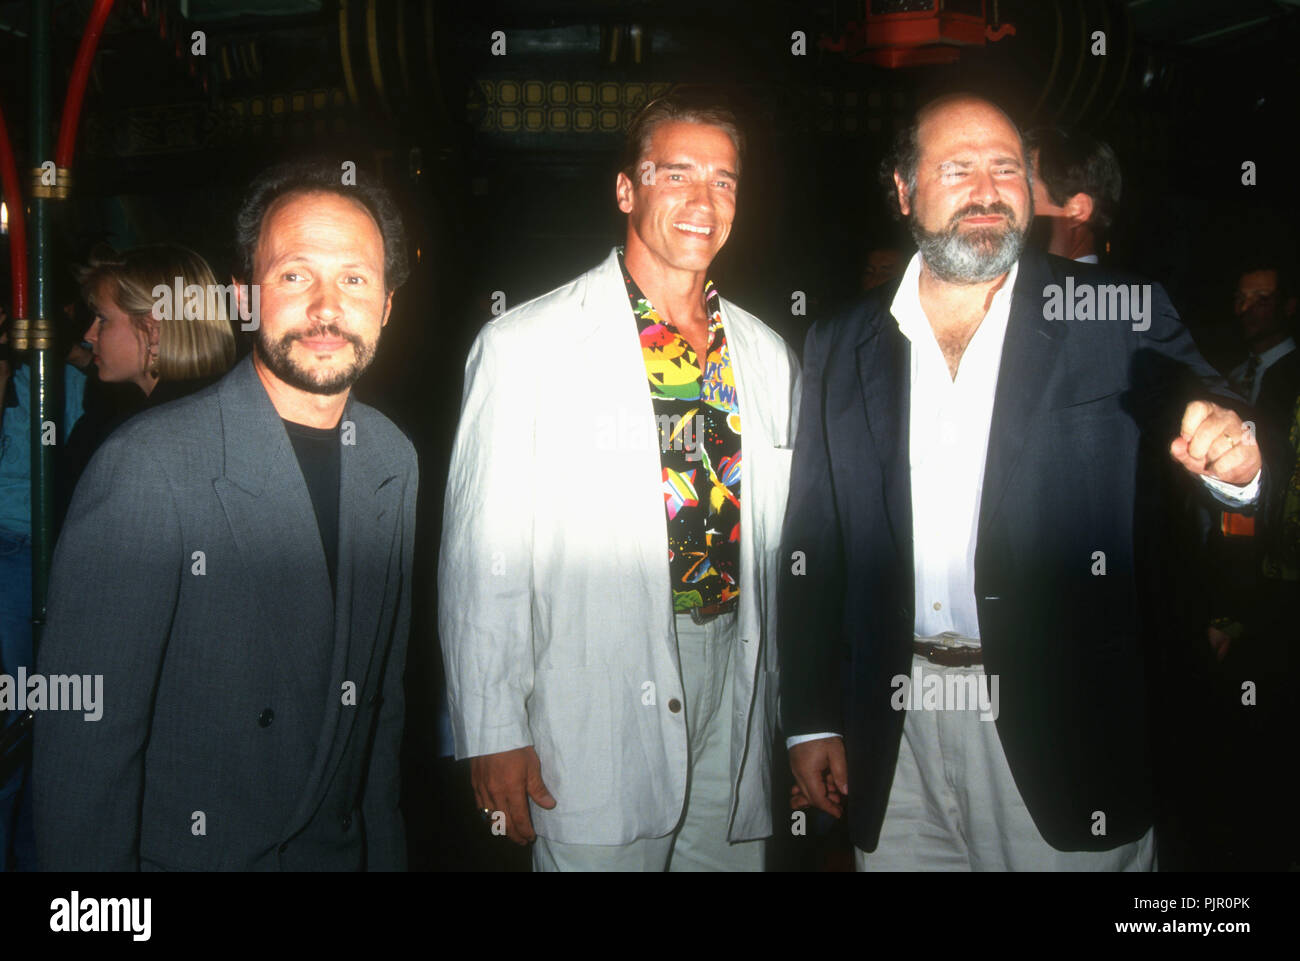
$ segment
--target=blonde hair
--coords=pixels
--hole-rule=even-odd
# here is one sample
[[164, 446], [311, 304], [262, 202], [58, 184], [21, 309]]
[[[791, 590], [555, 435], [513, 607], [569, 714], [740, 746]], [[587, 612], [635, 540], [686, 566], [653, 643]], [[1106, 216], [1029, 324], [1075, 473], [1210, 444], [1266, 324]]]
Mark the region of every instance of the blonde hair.
[[[186, 380], [222, 374], [232, 366], [235, 358], [235, 340], [223, 291], [206, 261], [199, 254], [178, 245], [159, 244], [138, 247], [119, 253], [102, 244], [90, 253], [89, 263], [76, 271], [84, 299], [95, 310], [97, 298], [107, 297], [147, 335], [150, 318], [158, 318], [158, 345], [156, 359], [151, 352], [149, 370], [163, 380]], [[191, 285], [198, 285], [204, 293], [198, 316], [187, 319], [183, 300], [157, 317], [155, 289], [160, 286], [174, 292], [178, 281], [182, 292]]]

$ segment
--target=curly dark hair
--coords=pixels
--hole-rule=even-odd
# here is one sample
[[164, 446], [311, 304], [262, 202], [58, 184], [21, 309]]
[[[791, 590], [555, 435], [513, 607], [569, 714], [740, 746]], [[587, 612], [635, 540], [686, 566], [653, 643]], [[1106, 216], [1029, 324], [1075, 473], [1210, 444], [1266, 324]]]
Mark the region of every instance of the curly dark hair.
[[323, 158], [278, 164], [264, 171], [253, 180], [241, 204], [236, 220], [235, 246], [236, 268], [242, 281], [251, 281], [254, 255], [259, 239], [265, 214], [277, 200], [289, 194], [327, 192], [356, 200], [362, 204], [376, 221], [383, 238], [385, 291], [390, 292], [402, 285], [409, 275], [406, 241], [400, 213], [389, 192], [359, 175], [356, 185], [343, 185], [341, 176], [342, 163]]

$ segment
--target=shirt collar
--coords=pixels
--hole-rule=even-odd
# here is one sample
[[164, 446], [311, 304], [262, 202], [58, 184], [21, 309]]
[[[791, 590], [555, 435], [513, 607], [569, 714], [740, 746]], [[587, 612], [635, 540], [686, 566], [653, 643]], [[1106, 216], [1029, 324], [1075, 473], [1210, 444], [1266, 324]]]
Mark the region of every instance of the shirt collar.
[[1259, 355], [1259, 362], [1260, 366], [1269, 366], [1296, 349], [1296, 344], [1293, 338], [1289, 337], [1287, 339], [1265, 351]]
[[[890, 308], [900, 330], [909, 340], [913, 340], [919, 324], [928, 330], [929, 322], [919, 300], [919, 279], [921, 271], [922, 258], [919, 250], [912, 257], [905, 271]], [[1008, 271], [1005, 281], [994, 295], [988, 313], [992, 314], [999, 311], [1009, 312], [1009, 302], [1018, 272], [1018, 259]]]
[[1095, 265], [1099, 265], [1099, 256], [1096, 254], [1088, 254], [1074, 259], [1076, 262], [1093, 264]]
[[[652, 304], [632, 277], [626, 266], [624, 258], [625, 249], [622, 245], [616, 248], [619, 268], [625, 283], [625, 287], [635, 315], [639, 320], [651, 313], [656, 313], [656, 322], [663, 322], [658, 316]], [[705, 308], [710, 318], [719, 319], [721, 300], [720, 295], [713, 281], [709, 278], [706, 282], [704, 290]]]

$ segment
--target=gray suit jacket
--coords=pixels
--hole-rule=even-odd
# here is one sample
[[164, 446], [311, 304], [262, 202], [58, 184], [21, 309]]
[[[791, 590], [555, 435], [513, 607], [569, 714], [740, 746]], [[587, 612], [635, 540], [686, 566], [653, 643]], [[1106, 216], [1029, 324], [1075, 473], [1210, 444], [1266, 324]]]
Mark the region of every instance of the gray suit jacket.
[[80, 712], [38, 711], [34, 729], [34, 795], [39, 862], [45, 870], [300, 870], [405, 869], [404, 829], [398, 806], [405, 652], [409, 621], [417, 464], [413, 446], [383, 414], [349, 398], [343, 419], [337, 597], [333, 598], [314, 510], [292, 446], [249, 358], [211, 388], [133, 418], [106, 440], [80, 481], [53, 560], [46, 631], [36, 659], [39, 674], [103, 675], [103, 718], [89, 722]]

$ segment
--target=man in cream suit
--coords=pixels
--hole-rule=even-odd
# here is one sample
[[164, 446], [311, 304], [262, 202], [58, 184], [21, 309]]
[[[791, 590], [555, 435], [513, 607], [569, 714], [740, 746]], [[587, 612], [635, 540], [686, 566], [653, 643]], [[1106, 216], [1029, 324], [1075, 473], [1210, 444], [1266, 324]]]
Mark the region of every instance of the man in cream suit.
[[720, 297], [707, 274], [734, 221], [743, 142], [734, 115], [695, 93], [678, 91], [647, 106], [633, 123], [616, 189], [619, 208], [628, 215], [626, 244], [585, 275], [486, 324], [468, 355], [462, 415], [451, 460], [439, 570], [439, 618], [457, 757], [471, 757], [475, 800], [494, 830], [532, 848], [536, 870], [760, 870], [770, 832], [770, 754], [777, 709], [774, 589], [799, 395], [797, 363], [784, 341], [758, 320]]

